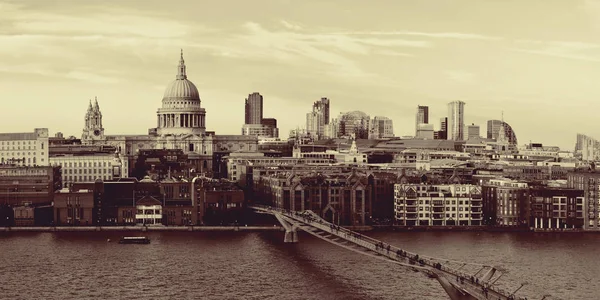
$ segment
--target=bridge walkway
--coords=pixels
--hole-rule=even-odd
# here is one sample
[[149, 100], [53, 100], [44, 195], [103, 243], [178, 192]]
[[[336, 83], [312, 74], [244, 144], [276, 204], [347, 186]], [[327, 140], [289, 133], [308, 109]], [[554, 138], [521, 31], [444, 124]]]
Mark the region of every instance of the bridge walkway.
[[[372, 238], [368, 236], [349, 230], [326, 221], [312, 211], [295, 212], [267, 207], [254, 207], [255, 210], [275, 215], [276, 214], [292, 220], [296, 227], [316, 237], [336, 245], [361, 254], [388, 261], [404, 266], [413, 270], [427, 274], [430, 278], [443, 279], [464, 295], [469, 295], [477, 299], [510, 300], [521, 300], [526, 299], [514, 296], [514, 292], [510, 293], [493, 285], [503, 274], [496, 276], [499, 272], [496, 268], [487, 265], [450, 260], [431, 257], [416, 254]], [[478, 266], [479, 270], [476, 274], [461, 271], [462, 267], [456, 268], [451, 267], [450, 264]]]

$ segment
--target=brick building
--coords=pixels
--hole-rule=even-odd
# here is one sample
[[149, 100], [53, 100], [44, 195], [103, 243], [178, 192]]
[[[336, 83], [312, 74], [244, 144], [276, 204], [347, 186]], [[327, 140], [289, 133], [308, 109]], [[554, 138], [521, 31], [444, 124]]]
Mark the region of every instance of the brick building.
[[56, 226], [67, 225], [96, 225], [94, 214], [95, 216], [94, 191], [86, 189], [76, 190], [64, 188], [55, 193], [54, 198], [54, 222]]

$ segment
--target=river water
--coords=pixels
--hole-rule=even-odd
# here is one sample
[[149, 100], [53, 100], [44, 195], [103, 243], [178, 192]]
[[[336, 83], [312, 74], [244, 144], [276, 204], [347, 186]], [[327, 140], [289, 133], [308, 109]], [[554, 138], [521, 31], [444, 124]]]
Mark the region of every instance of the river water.
[[[120, 233], [101, 232], [75, 233], [0, 233], [0, 299], [355, 299], [448, 299], [438, 282], [419, 273], [334, 246], [304, 233], [300, 233], [300, 242], [296, 244], [284, 244], [282, 232], [149, 232], [145, 234], [153, 240], [150, 245], [121, 245], [117, 243]], [[516, 289], [520, 282], [529, 282], [519, 293], [532, 299], [541, 299], [544, 294], [552, 295], [551, 299], [600, 299], [600, 235], [577, 233], [501, 233], [467, 232], [373, 232], [368, 235], [419, 254], [500, 266], [508, 271], [496, 284], [507, 289]]]

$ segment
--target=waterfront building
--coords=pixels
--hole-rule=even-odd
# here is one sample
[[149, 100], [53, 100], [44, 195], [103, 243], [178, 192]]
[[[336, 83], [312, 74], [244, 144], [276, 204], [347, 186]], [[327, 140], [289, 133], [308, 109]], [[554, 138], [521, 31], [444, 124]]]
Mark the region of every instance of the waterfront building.
[[5, 165], [0, 165], [0, 203], [9, 206], [35, 206], [51, 204], [54, 192], [62, 187], [60, 167], [44, 166], [27, 166]]
[[583, 227], [585, 230], [596, 231], [600, 231], [600, 173], [593, 169], [589, 172], [572, 172], [568, 174], [567, 184], [569, 188], [584, 190], [584, 199], [583, 212], [584, 220]]
[[95, 104], [89, 108], [85, 118], [85, 125], [82, 136], [82, 144], [90, 144], [111, 145], [116, 147], [122, 155], [129, 159], [136, 154], [138, 150], [151, 149], [181, 149], [187, 154], [190, 160], [194, 160], [198, 172], [210, 174], [213, 170], [213, 152], [218, 151], [224, 152], [245, 151], [257, 151], [258, 138], [253, 135], [216, 135], [213, 131], [206, 131], [206, 111], [201, 106], [201, 101], [197, 87], [188, 79], [185, 62], [181, 53], [176, 78], [167, 87], [163, 96], [162, 105], [157, 112], [157, 126], [150, 129], [148, 135], [105, 135], [100, 108], [95, 109]]
[[69, 188], [64, 188], [57, 191], [54, 195], [53, 203], [54, 215], [54, 223], [56, 226], [73, 225], [75, 226], [80, 225], [95, 225], [94, 211], [96, 207], [93, 190], [83, 189], [74, 190]]
[[36, 128], [33, 132], [25, 133], [0, 133], [0, 164], [15, 164], [21, 166], [45, 166], [49, 165], [48, 156], [49, 156], [48, 147], [49, 133], [47, 128]]
[[197, 201], [197, 194], [195, 199], [192, 198], [192, 183], [187, 180], [174, 178], [169, 176], [161, 180], [160, 185], [161, 193], [163, 197], [163, 204], [162, 211], [164, 216], [163, 223], [165, 225], [195, 225], [199, 223], [198, 220], [199, 217]]
[[254, 185], [257, 198], [264, 203], [279, 208], [295, 211], [311, 210], [327, 220], [335, 224], [356, 226], [367, 225], [372, 215], [372, 205], [371, 192], [372, 186], [369, 185], [368, 176], [353, 169], [350, 173], [332, 173], [321, 171], [317, 172], [313, 171], [308, 174], [296, 174], [294, 169], [290, 172], [279, 172], [261, 177]]
[[444, 184], [440, 185], [418, 184], [405, 184], [399, 183], [394, 186], [394, 208], [396, 224], [404, 226], [477, 226], [482, 224], [482, 204], [481, 187], [469, 184]]
[[516, 227], [523, 226], [528, 226], [529, 216], [529, 204], [528, 191], [529, 187], [528, 183], [516, 181], [509, 179], [491, 179], [482, 187], [484, 214], [484, 225], [501, 226], [512, 226]]
[[242, 213], [245, 202], [245, 196], [243, 191], [233, 182], [226, 180], [220, 180], [205, 178], [199, 183], [197, 200], [198, 204], [199, 217], [203, 225], [236, 225], [242, 223], [244, 218]]
[[135, 216], [135, 221], [136, 225], [143, 226], [161, 226], [163, 219], [163, 206], [161, 201], [149, 195], [147, 195], [135, 201], [135, 207], [136, 211]]
[[6, 226], [21, 225], [25, 226], [30, 225], [50, 225], [52, 218], [52, 204], [54, 192], [62, 187], [60, 167], [44, 166], [29, 166], [9, 165], [5, 164], [0, 166], [0, 217], [2, 217], [0, 224]]
[[[62, 179], [63, 187], [68, 187], [77, 182], [92, 182], [99, 179], [106, 181], [122, 177], [127, 177], [129, 172], [129, 161], [123, 158], [120, 153], [94, 152], [90, 152], [80, 149], [71, 149], [71, 151], [63, 152], [53, 151], [53, 153], [49, 158], [51, 166], [60, 166]], [[79, 148], [77, 146], [72, 147]]]
[[566, 229], [583, 228], [584, 220], [584, 191], [575, 189], [546, 187], [534, 187], [529, 190], [529, 215], [528, 226], [537, 229]]

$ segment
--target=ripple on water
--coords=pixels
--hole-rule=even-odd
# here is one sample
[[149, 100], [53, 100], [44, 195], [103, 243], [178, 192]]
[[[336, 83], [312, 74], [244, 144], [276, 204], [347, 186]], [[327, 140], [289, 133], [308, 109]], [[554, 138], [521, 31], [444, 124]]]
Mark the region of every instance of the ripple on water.
[[[0, 233], [0, 276], [2, 299], [109, 299], [190, 298], [213, 299], [413, 299], [421, 300], [446, 299], [444, 292], [437, 282], [417, 273], [331, 245], [302, 233], [298, 244], [284, 244], [281, 232], [249, 233], [157, 233], [147, 233], [153, 242], [148, 245], [122, 245], [105, 242], [109, 238], [117, 241], [119, 234], [100, 232], [94, 233]], [[600, 288], [600, 264], [594, 253], [600, 246], [600, 239], [591, 234], [479, 233], [463, 232], [393, 232], [369, 234], [389, 243], [421, 254], [496, 265], [506, 268], [509, 273], [497, 283], [508, 290], [515, 289], [523, 280], [530, 283], [521, 290], [531, 299], [538, 299], [546, 293], [564, 299], [595, 299]]]

